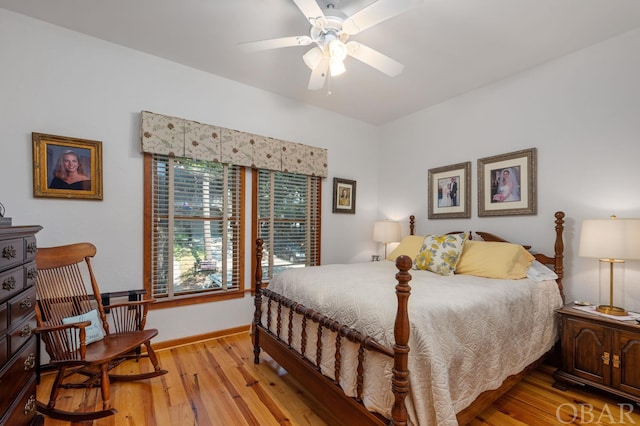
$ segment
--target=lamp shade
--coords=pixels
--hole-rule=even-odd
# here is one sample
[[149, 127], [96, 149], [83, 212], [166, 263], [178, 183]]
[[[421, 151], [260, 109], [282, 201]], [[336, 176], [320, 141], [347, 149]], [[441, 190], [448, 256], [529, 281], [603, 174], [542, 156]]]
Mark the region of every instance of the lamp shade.
[[640, 219], [619, 219], [613, 216], [609, 219], [596, 219], [584, 220], [582, 223], [579, 248], [579, 255], [583, 257], [591, 257], [595, 258], [625, 260], [640, 259]]
[[396, 242], [400, 241], [401, 237], [401, 226], [399, 222], [389, 221], [379, 221], [374, 224], [374, 228], [373, 237], [374, 241], [382, 243], [387, 243]]
[[312, 70], [316, 68], [322, 59], [324, 55], [323, 51], [319, 47], [315, 46], [303, 55], [303, 60], [306, 65]]
[[344, 63], [340, 60], [336, 60], [338, 59], [331, 58], [330, 61], [330, 72], [332, 77], [334, 77], [343, 74], [346, 70]]

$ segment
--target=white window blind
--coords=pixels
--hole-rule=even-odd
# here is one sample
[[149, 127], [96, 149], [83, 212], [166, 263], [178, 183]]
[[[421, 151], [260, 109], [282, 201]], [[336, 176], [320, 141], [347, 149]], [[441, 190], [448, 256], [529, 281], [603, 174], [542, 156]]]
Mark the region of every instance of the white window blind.
[[267, 281], [280, 271], [287, 268], [319, 265], [320, 254], [320, 178], [298, 174], [265, 170], [257, 170], [257, 227], [258, 237], [264, 240], [264, 253], [262, 262], [263, 274], [263, 281]]
[[154, 154], [152, 159], [151, 184], [151, 285], [150, 292], [153, 298], [160, 300], [171, 300], [187, 296], [191, 297], [203, 293], [223, 293], [243, 290], [240, 272], [240, 265], [243, 200], [243, 173], [240, 167], [200, 160], [177, 158]]

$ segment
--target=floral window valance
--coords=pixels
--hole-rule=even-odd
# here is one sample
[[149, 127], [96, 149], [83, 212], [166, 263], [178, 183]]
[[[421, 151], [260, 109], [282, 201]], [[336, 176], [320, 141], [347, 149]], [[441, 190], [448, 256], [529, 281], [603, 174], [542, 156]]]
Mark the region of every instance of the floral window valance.
[[256, 168], [288, 172], [323, 177], [327, 177], [327, 150], [325, 149], [248, 133], [174, 117], [141, 111], [141, 135], [143, 152], [212, 161]]

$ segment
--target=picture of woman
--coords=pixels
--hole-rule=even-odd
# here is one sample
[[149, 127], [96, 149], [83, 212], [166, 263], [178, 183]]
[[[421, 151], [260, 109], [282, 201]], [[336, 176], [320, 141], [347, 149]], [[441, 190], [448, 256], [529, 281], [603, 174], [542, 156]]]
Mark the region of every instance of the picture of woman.
[[351, 204], [350, 197], [350, 192], [348, 188], [343, 188], [341, 191], [339, 199], [339, 205], [342, 206], [348, 206]]
[[438, 208], [447, 207], [455, 207], [459, 206], [457, 197], [458, 189], [457, 177], [452, 177], [450, 178], [438, 179]]
[[452, 201], [450, 194], [451, 190], [451, 184], [448, 178], [443, 179], [438, 179], [438, 187], [439, 185], [438, 192], [439, 193], [438, 206], [439, 208], [444, 207], [449, 207], [453, 206]]
[[507, 168], [502, 170], [497, 187], [497, 191], [492, 198], [492, 202], [503, 202], [520, 201], [519, 171], [519, 167], [515, 168]]
[[57, 159], [53, 173], [53, 177], [48, 186], [51, 189], [84, 190], [91, 190], [91, 180], [84, 170], [80, 157], [74, 150], [65, 150]]
[[333, 204], [332, 213], [342, 213], [355, 214], [356, 196], [356, 181], [338, 178], [333, 178]]

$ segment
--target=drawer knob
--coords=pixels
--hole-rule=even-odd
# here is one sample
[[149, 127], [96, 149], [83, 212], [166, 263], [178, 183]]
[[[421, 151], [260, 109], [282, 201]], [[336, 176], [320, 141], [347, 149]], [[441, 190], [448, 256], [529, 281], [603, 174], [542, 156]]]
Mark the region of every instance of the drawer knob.
[[30, 297], [26, 297], [21, 303], [20, 305], [20, 309], [25, 310], [25, 309], [29, 309], [33, 306], [32, 305]]
[[609, 365], [610, 363], [610, 354], [608, 352], [604, 352], [604, 353], [601, 358], [603, 362], [605, 365]]
[[28, 415], [32, 412], [33, 412], [36, 406], [36, 400], [35, 395], [31, 395], [27, 401], [24, 407], [24, 415]]
[[3, 289], [8, 291], [12, 290], [16, 288], [16, 281], [14, 277], [12, 276], [10, 276], [10, 277], [4, 280], [2, 285]]
[[7, 246], [3, 248], [2, 253], [2, 257], [6, 259], [10, 260], [17, 257], [17, 253], [14, 247], [12, 246]]
[[37, 252], [37, 244], [34, 242], [29, 242], [26, 249], [28, 254], [33, 254]]
[[22, 338], [30, 336], [32, 332], [32, 330], [28, 323], [21, 329], [20, 336]]
[[29, 280], [37, 279], [38, 273], [36, 268], [32, 268], [27, 271], [27, 276]]
[[34, 353], [32, 353], [25, 359], [24, 364], [24, 370], [27, 371], [33, 369], [35, 366], [36, 361], [36, 357]]

